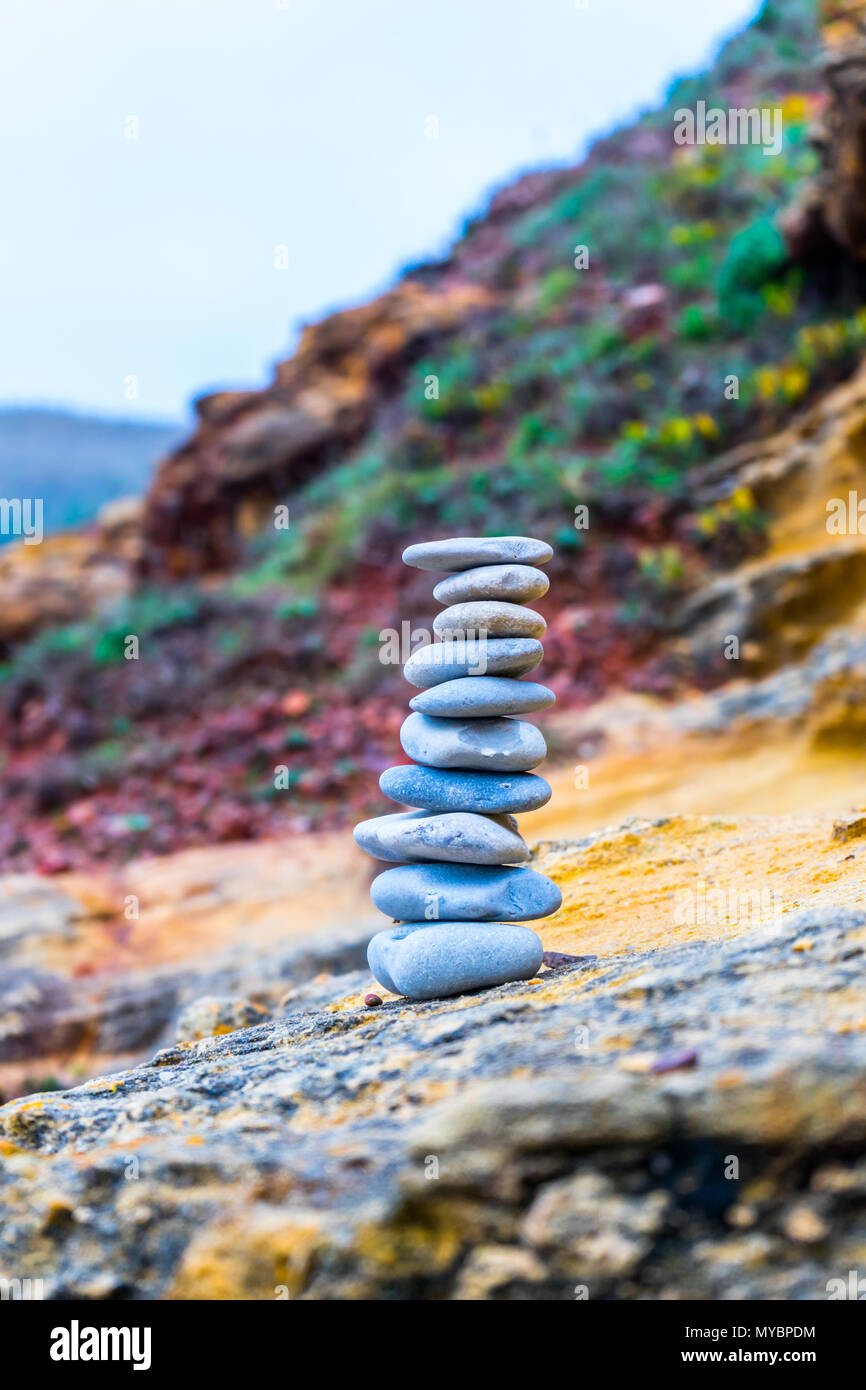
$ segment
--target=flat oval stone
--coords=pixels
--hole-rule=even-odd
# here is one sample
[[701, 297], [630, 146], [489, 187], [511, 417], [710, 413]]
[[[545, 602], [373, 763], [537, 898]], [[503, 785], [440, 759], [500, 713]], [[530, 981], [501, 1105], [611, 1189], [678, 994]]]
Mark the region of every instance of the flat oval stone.
[[441, 683], [469, 676], [494, 675], [521, 675], [533, 669], [542, 661], [543, 649], [538, 639], [507, 637], [465, 642], [455, 641], [434, 642], [420, 648], [410, 656], [403, 669], [404, 678], [417, 688], [426, 689]]
[[490, 637], [531, 637], [540, 638], [546, 631], [546, 621], [541, 615], [529, 608], [517, 604], [482, 600], [451, 605], [435, 617], [432, 630], [440, 637], [458, 639], [464, 637], [468, 640], [475, 635], [483, 633]]
[[549, 588], [549, 578], [543, 571], [530, 566], [518, 564], [486, 565], [455, 573], [438, 582], [434, 588], [433, 595], [443, 605], [483, 599], [503, 601], [521, 604], [544, 597]]
[[534, 977], [542, 962], [542, 944], [535, 932], [525, 926], [513, 924], [449, 921], [434, 923], [409, 923], [379, 932], [369, 944], [367, 956], [371, 971], [384, 988], [412, 999], [434, 999]]
[[407, 717], [400, 730], [401, 745], [408, 756], [430, 766], [449, 769], [475, 769], [485, 771], [528, 771], [543, 760], [547, 752], [545, 740], [536, 726], [525, 721], [510, 718], [472, 719], [467, 720], [445, 719], [414, 712]]
[[532, 773], [497, 774], [474, 771], [448, 770], [413, 764], [388, 768], [380, 777], [379, 786], [386, 796], [406, 806], [417, 807], [436, 812], [459, 810], [491, 814], [533, 810], [547, 803], [552, 795], [550, 786], [546, 780]]
[[366, 820], [355, 827], [354, 838], [358, 846], [377, 859], [398, 862], [439, 861], [488, 865], [520, 863], [529, 857], [529, 849], [511, 822], [493, 816], [467, 812], [431, 813], [425, 810], [392, 813]]
[[544, 564], [552, 558], [553, 550], [547, 543], [533, 538], [517, 536], [495, 537], [459, 537], [414, 544], [404, 550], [402, 560], [408, 565], [429, 571], [444, 572], [464, 570], [478, 566], [516, 563], [533, 565]]
[[386, 870], [375, 878], [370, 890], [371, 900], [380, 911], [397, 921], [408, 922], [438, 919], [482, 921], [520, 921], [548, 916], [558, 910], [562, 902], [562, 892], [550, 878], [530, 868], [489, 867], [472, 865], [433, 863], [424, 865], [404, 865]]
[[444, 682], [421, 692], [410, 699], [409, 704], [412, 709], [421, 713], [450, 718], [491, 717], [522, 714], [546, 708], [555, 702], [554, 692], [542, 684], [505, 677], [477, 676]]

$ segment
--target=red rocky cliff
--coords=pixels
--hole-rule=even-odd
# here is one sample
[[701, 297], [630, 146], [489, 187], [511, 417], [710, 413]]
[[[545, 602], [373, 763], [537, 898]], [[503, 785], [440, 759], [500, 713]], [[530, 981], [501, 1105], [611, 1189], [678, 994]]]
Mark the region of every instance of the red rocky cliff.
[[273, 383], [262, 391], [224, 392], [202, 398], [196, 404], [200, 424], [187, 442], [160, 464], [146, 500], [141, 571], [144, 575], [175, 577], [226, 567], [234, 559], [238, 537], [258, 527], [273, 504], [337, 457], [369, 428], [379, 408], [402, 382], [404, 367], [439, 337], [452, 333], [491, 302], [487, 291], [464, 284], [452, 284], [433, 292], [409, 280], [369, 304], [333, 315], [305, 329], [296, 355], [277, 365]]

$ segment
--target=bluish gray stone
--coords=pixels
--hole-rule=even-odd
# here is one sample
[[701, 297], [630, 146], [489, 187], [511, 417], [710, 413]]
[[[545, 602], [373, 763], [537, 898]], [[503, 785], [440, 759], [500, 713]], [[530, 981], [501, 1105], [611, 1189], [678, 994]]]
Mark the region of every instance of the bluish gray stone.
[[541, 598], [547, 593], [549, 586], [548, 576], [542, 571], [531, 566], [516, 564], [485, 565], [453, 574], [437, 583], [433, 591], [434, 598], [444, 605], [482, 599], [488, 599], [522, 604]]
[[382, 773], [379, 783], [382, 793], [405, 806], [418, 807], [437, 812], [456, 810], [484, 813], [523, 812], [538, 808], [550, 801], [551, 787], [545, 779], [530, 773], [493, 774], [474, 771], [448, 770], [412, 764], [392, 767]]
[[553, 555], [552, 548], [546, 543], [532, 538], [516, 536], [496, 537], [458, 537], [410, 545], [403, 553], [403, 563], [428, 571], [443, 572], [464, 570], [478, 566], [512, 563], [535, 565], [547, 563]]
[[547, 752], [544, 737], [536, 726], [526, 721], [510, 718], [471, 719], [465, 720], [445, 719], [414, 712], [407, 717], [400, 730], [401, 745], [408, 756], [423, 764], [440, 768], [491, 771], [528, 771], [543, 760]]
[[485, 634], [489, 637], [542, 637], [546, 630], [546, 623], [543, 617], [534, 610], [517, 604], [484, 600], [453, 604], [435, 616], [433, 624], [433, 631], [442, 638], [469, 639], [478, 634]]
[[395, 994], [400, 993], [393, 981], [386, 964], [386, 954], [388, 950], [393, 949], [386, 930], [376, 934], [368, 944], [367, 953], [367, 959], [368, 965], [376, 981], [388, 991]]
[[417, 688], [426, 689], [441, 683], [465, 677], [488, 675], [521, 675], [535, 668], [543, 658], [543, 647], [537, 639], [508, 637], [464, 642], [458, 641], [434, 642], [421, 647], [410, 656], [403, 669], [404, 678]]
[[365, 820], [355, 827], [354, 836], [357, 845], [375, 858], [397, 862], [439, 861], [493, 865], [519, 863], [530, 857], [524, 840], [514, 828], [514, 819], [466, 812], [431, 813], [424, 810], [407, 812], [399, 812]]
[[550, 878], [530, 868], [518, 868], [433, 863], [422, 865], [404, 865], [387, 870], [376, 877], [369, 892], [374, 905], [387, 916], [402, 922], [441, 919], [481, 921], [522, 921], [546, 916], [557, 911], [563, 902], [560, 889]]
[[542, 964], [542, 944], [535, 932], [521, 924], [454, 922], [410, 923], [388, 929], [375, 935], [368, 948], [368, 963], [375, 977], [387, 990], [415, 999], [441, 998], [512, 981], [533, 978]]
[[410, 699], [410, 707], [418, 712], [435, 716], [453, 718], [492, 717], [522, 714], [546, 708], [555, 702], [554, 692], [542, 684], [507, 677], [477, 676], [444, 682], [421, 692]]

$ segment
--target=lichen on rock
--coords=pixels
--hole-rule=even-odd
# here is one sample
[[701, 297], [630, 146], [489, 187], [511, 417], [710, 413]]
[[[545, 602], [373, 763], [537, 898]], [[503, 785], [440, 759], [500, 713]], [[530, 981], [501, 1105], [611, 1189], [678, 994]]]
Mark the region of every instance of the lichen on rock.
[[[866, 1036], [862, 1028], [866, 902], [827, 818], [789, 825], [790, 845], [809, 832], [831, 874], [806, 866], [778, 912], [668, 936], [669, 899], [657, 911], [658, 932], [630, 947], [597, 937], [594, 959], [539, 972], [538, 978], [452, 999], [365, 1007], [366, 971], [326, 976], [283, 1017], [163, 1049], [151, 1062], [64, 1092], [24, 1096], [0, 1109], [0, 1264], [44, 1277], [49, 1297], [194, 1298], [572, 1298], [580, 1285], [594, 1298], [823, 1298], [833, 1273], [855, 1266], [866, 1234], [850, 1195], [863, 1190], [862, 1154], [866, 1136]], [[618, 915], [636, 909], [636, 876], [611, 877], [623, 858], [675, 876], [685, 855], [714, 856], [710, 821], [690, 848], [677, 818], [547, 850], [547, 864], [585, 866], [588, 887]], [[738, 838], [771, 852], [778, 827], [728, 819], [722, 829], [735, 855]]]

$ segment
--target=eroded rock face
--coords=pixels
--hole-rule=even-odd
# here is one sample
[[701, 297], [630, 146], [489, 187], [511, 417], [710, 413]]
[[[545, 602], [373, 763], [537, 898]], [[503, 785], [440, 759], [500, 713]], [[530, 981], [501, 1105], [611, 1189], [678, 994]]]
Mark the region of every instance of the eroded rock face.
[[[669, 935], [610, 955], [608, 949], [518, 983], [448, 1000], [363, 1006], [370, 977], [364, 970], [313, 981], [296, 992], [282, 1018], [166, 1048], [149, 1063], [64, 1093], [27, 1096], [0, 1109], [0, 1268], [44, 1278], [48, 1297], [305, 1298], [574, 1298], [577, 1285], [594, 1298], [823, 1299], [830, 1279], [857, 1265], [864, 1239], [866, 1108], [863, 959], [866, 915], [854, 841], [839, 843], [829, 818], [789, 823], [786, 853], [769, 823], [638, 821], [575, 844], [548, 845], [540, 859], [566, 883], [566, 903], [584, 880], [622, 917], [675, 892], [687, 858], [721, 866], [720, 845], [750, 883], [765, 835], [765, 859], [788, 893], [770, 910], [683, 922], [676, 897], [668, 905]], [[810, 834], [814, 857], [786, 880], [781, 864], [796, 865]]]
[[866, 607], [866, 516], [861, 530], [857, 502], [866, 492], [866, 370], [861, 366], [851, 380], [832, 390], [783, 430], [720, 456], [695, 474], [696, 496], [707, 506], [744, 488], [768, 518], [767, 546], [763, 554], [714, 579], [686, 599], [673, 622], [698, 663], [709, 664], [733, 633], [740, 643], [736, 669], [760, 673], [795, 667], [829, 632], [862, 631]]
[[782, 228], [795, 255], [802, 256], [836, 245], [858, 262], [866, 260], [866, 68], [866, 42], [862, 36], [866, 7], [858, 0], [841, 8], [828, 3], [823, 6], [825, 19], [830, 21], [824, 33], [829, 46], [822, 69], [829, 98], [813, 131], [813, 143], [821, 159], [821, 174], [803, 188], [796, 202], [783, 219]]
[[38, 547], [20, 541], [0, 548], [0, 655], [43, 628], [68, 623], [126, 597], [131, 592], [133, 570], [140, 557], [140, 523], [142, 508], [138, 498], [123, 498], [105, 506], [93, 524], [44, 538]]
[[362, 966], [374, 916], [366, 904], [367, 878], [357, 863], [342, 863], [339, 888], [333, 882], [333, 848], [327, 838], [315, 842], [242, 844], [131, 862], [122, 875], [9, 875], [0, 879], [0, 1097], [7, 1098], [41, 1084], [66, 1084], [143, 1060], [154, 1048], [177, 1037], [192, 1039], [259, 1022], [291, 991], [302, 990], [316, 975]]
[[222, 392], [196, 402], [199, 424], [194, 434], [159, 466], [146, 500], [140, 570], [146, 576], [177, 577], [225, 567], [235, 558], [238, 538], [262, 525], [274, 504], [357, 441], [370, 424], [375, 411], [399, 385], [408, 362], [440, 335], [447, 334], [490, 305], [489, 293], [459, 281], [433, 291], [408, 280], [371, 303], [333, 315], [305, 329], [297, 353], [277, 366], [273, 383], [261, 392]]

